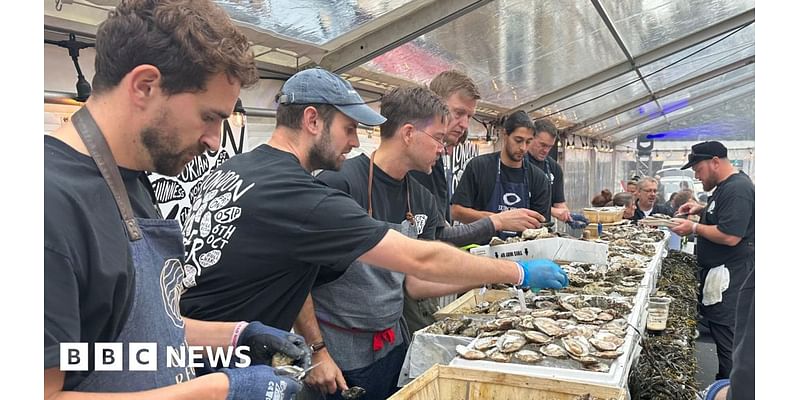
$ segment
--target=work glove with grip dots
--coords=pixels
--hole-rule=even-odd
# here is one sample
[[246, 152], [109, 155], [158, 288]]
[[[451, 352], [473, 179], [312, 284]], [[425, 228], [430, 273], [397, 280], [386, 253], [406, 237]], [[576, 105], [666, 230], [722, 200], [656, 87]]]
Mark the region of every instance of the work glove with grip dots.
[[261, 364], [272, 365], [273, 356], [279, 352], [293, 360], [293, 364], [305, 369], [311, 367], [311, 350], [307, 345], [303, 337], [286, 331], [265, 325], [257, 321], [252, 321], [242, 331], [237, 341], [236, 346], [249, 346], [250, 350], [251, 364]]
[[266, 365], [253, 365], [243, 368], [223, 368], [218, 371], [227, 375], [229, 382], [228, 392], [226, 400], [262, 400], [266, 399], [277, 400], [293, 400], [302, 387], [302, 383], [296, 380], [292, 376], [278, 374], [276, 370]]
[[570, 215], [570, 220], [566, 222], [572, 227], [576, 229], [585, 228], [589, 223], [588, 219], [584, 215], [579, 213], [571, 212]]
[[570, 284], [566, 272], [562, 270], [560, 266], [551, 260], [543, 259], [531, 259], [516, 262], [522, 267], [524, 274], [523, 281], [521, 285], [537, 289], [562, 289]]

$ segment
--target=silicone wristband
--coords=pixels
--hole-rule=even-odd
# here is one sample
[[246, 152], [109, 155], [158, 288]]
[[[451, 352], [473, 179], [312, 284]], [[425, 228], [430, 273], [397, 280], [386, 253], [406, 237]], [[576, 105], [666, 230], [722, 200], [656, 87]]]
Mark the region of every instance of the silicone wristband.
[[235, 348], [238, 342], [239, 336], [244, 329], [244, 328], [250, 323], [245, 321], [241, 321], [236, 324], [236, 325], [233, 330], [232, 336], [231, 339], [231, 346]]

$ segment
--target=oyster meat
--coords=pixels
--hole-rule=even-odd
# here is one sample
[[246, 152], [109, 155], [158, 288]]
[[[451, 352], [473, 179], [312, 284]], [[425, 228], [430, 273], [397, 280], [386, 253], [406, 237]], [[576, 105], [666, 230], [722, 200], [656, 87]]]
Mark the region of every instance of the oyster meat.
[[590, 346], [588, 341], [584, 337], [580, 336], [574, 337], [567, 337], [562, 339], [562, 342], [567, 352], [572, 356], [578, 358], [588, 356], [590, 352]]
[[534, 326], [540, 331], [552, 337], [557, 337], [563, 334], [563, 330], [554, 320], [547, 318], [534, 318]]

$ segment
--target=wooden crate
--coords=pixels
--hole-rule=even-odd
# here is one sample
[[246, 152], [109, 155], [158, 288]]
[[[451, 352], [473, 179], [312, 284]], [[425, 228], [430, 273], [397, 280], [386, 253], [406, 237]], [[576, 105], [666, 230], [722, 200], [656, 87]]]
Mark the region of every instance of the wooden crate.
[[437, 364], [390, 397], [389, 400], [512, 400], [520, 399], [539, 400], [575, 400], [589, 393], [594, 399], [612, 400], [623, 400], [627, 397], [625, 389], [607, 386], [566, 381], [557, 379], [524, 376], [497, 372], [445, 366]]
[[457, 318], [463, 316], [473, 317], [478, 316], [488, 316], [485, 314], [480, 315], [470, 314], [466, 314], [467, 310], [474, 308], [479, 302], [484, 301], [491, 302], [515, 296], [507, 290], [487, 290], [482, 296], [480, 293], [481, 288], [473, 289], [461, 296], [451, 303], [434, 313], [435, 320], [441, 320], [447, 317], [453, 317]]

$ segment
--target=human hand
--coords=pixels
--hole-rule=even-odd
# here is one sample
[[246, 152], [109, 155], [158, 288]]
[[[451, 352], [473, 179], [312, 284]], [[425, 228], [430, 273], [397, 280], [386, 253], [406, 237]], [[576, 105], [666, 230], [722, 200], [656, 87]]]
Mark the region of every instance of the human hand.
[[680, 236], [685, 236], [689, 234], [693, 233], [693, 226], [697, 223], [688, 219], [678, 218], [672, 218], [670, 221], [676, 224], [669, 229]]
[[578, 213], [569, 213], [569, 221], [566, 222], [573, 228], [578, 229], [585, 228], [589, 223], [588, 219], [582, 214]]
[[681, 206], [675, 213], [679, 215], [694, 215], [698, 214], [703, 210], [703, 206], [693, 201], [689, 201]]
[[550, 260], [542, 259], [530, 259], [516, 262], [522, 267], [524, 273], [522, 285], [538, 289], [545, 289], [549, 288], [556, 289], [561, 289], [569, 285], [569, 280], [566, 272], [562, 270], [558, 264]]
[[237, 341], [236, 346], [249, 346], [251, 361], [254, 364], [264, 364], [271, 365], [273, 356], [277, 353], [281, 353], [296, 361], [292, 363], [304, 369], [311, 367], [311, 349], [307, 346], [303, 337], [286, 331], [265, 325], [257, 321], [253, 321], [248, 324], [241, 333]]
[[526, 208], [519, 208], [517, 209], [507, 210], [490, 216], [496, 231], [502, 231], [521, 232], [526, 229], [537, 228], [541, 227], [541, 224], [545, 219], [540, 213]]
[[566, 222], [570, 220], [571, 216], [570, 210], [566, 208], [554, 207], [552, 208], [551, 209], [551, 213], [553, 217], [563, 222]]
[[314, 365], [320, 364], [315, 368], [308, 372], [304, 380], [306, 384], [315, 388], [322, 393], [333, 394], [338, 390], [347, 390], [348, 386], [342, 373], [326, 349], [323, 349], [313, 354], [313, 361]]
[[301, 390], [302, 384], [289, 375], [279, 375], [276, 370], [266, 365], [259, 364], [243, 368], [223, 368], [218, 371], [228, 376], [228, 392], [226, 400], [262, 400], [266, 398], [274, 400], [290, 400], [294, 399], [296, 394]]

